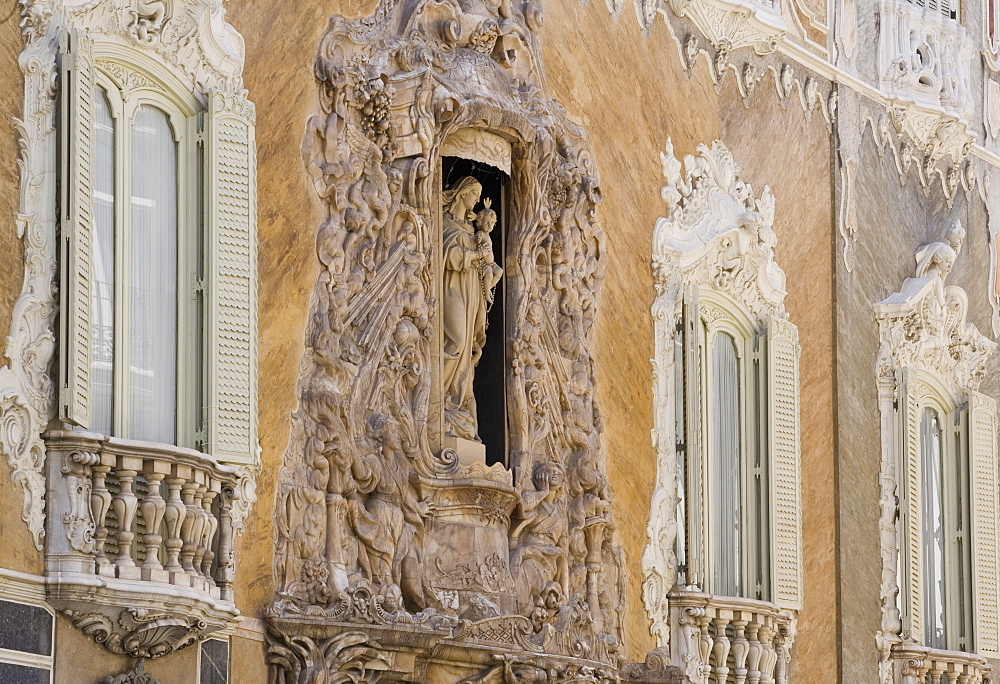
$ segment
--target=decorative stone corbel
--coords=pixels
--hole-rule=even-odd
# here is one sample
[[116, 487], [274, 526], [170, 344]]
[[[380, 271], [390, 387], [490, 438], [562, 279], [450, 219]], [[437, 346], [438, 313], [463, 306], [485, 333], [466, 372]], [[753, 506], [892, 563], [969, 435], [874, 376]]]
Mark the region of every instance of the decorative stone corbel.
[[108, 676], [105, 680], [105, 684], [159, 684], [153, 675], [145, 672], [145, 663], [144, 659], [140, 658], [134, 667], [128, 672], [115, 676]]
[[[208, 634], [207, 625], [204, 621], [180, 618], [170, 613], [156, 614], [133, 608], [127, 608], [120, 611], [116, 620], [107, 612], [93, 612], [85, 613], [71, 610], [63, 611], [76, 627], [113, 653], [138, 658], [158, 658], [166, 656], [191, 644]], [[112, 608], [111, 613], [119, 612]]]

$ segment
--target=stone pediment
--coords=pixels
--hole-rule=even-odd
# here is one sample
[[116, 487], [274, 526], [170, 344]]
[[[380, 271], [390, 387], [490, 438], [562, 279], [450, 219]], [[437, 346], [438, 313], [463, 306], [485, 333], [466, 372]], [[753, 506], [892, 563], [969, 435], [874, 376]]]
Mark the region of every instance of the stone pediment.
[[666, 182], [661, 193], [667, 204], [668, 213], [657, 221], [654, 231], [654, 270], [658, 287], [666, 287], [671, 278], [680, 277], [683, 284], [703, 284], [729, 294], [755, 315], [774, 314], [781, 310], [785, 294], [785, 274], [774, 260], [774, 247], [777, 241], [773, 228], [775, 199], [767, 186], [756, 199], [750, 185], [744, 182], [732, 155], [721, 141], [715, 141], [711, 147], [700, 145], [696, 155], [686, 155], [683, 164], [674, 156], [672, 143], [668, 140], [661, 161]]
[[965, 232], [957, 221], [948, 236], [948, 242], [937, 242], [924, 245], [916, 252], [917, 274], [905, 280], [900, 290], [874, 306], [883, 343], [879, 364], [879, 375], [886, 376], [900, 368], [909, 367], [927, 371], [942, 379], [956, 395], [968, 389], [977, 389], [985, 373], [987, 361], [998, 345], [981, 333], [975, 325], [968, 321], [968, 296], [961, 287], [945, 285], [945, 281], [960, 251]]

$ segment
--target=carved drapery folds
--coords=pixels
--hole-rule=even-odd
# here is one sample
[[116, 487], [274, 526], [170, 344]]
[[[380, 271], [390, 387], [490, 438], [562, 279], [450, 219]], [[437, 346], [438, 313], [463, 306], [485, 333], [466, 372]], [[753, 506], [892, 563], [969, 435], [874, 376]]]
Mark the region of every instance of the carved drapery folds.
[[[372, 16], [355, 20], [333, 17], [316, 63], [322, 111], [308, 124], [303, 150], [306, 166], [327, 211], [316, 240], [321, 272], [314, 292], [299, 385], [300, 401], [279, 482], [276, 600], [270, 609], [273, 680], [313, 681], [319, 671], [345, 671], [329, 643], [365, 624], [364, 642], [385, 658], [361, 666], [354, 681], [393, 681], [402, 675], [424, 681], [503, 681], [507, 670], [531, 666], [545, 653], [553, 673], [588, 667], [594, 682], [612, 681], [617, 674], [622, 595], [621, 558], [613, 536], [590, 343], [603, 269], [603, 233], [595, 217], [600, 190], [584, 134], [544, 92], [536, 33], [542, 22], [541, 5], [437, 0], [383, 1]], [[507, 465], [463, 464], [444, 439], [455, 426], [447, 421], [449, 364], [444, 328], [446, 227], [442, 218], [461, 180], [443, 189], [440, 164], [444, 154], [464, 156], [509, 171], [509, 205], [504, 207], [505, 259], [491, 272], [504, 278]], [[430, 655], [457, 643], [482, 652], [449, 669], [396, 656], [404, 641]], [[489, 648], [510, 650], [512, 661], [494, 663]], [[497, 398], [475, 397], [480, 406]]]

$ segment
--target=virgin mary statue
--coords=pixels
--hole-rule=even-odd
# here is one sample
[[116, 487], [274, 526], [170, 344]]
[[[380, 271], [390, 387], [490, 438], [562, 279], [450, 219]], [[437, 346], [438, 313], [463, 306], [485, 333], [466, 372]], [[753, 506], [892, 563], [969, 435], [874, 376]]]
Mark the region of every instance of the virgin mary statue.
[[474, 209], [480, 199], [483, 187], [475, 178], [467, 176], [458, 180], [443, 196], [443, 251], [444, 271], [443, 294], [443, 389], [446, 399], [446, 432], [454, 436], [477, 441], [476, 405], [473, 390], [474, 373], [486, 341], [487, 305], [491, 289], [498, 279], [500, 270], [493, 261], [492, 246], [486, 230], [477, 231], [473, 223], [476, 216]]

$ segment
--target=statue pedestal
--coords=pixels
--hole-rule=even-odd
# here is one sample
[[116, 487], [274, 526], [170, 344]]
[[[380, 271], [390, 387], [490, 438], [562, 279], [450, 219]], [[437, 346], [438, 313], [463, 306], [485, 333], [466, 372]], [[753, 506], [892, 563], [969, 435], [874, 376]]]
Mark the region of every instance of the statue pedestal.
[[515, 589], [509, 566], [508, 530], [510, 525], [509, 516], [519, 498], [511, 484], [509, 471], [498, 465], [489, 468], [474, 465], [469, 469], [460, 469], [454, 478], [421, 478], [414, 483], [418, 497], [429, 503], [431, 512], [425, 522], [423, 538], [424, 586], [428, 605], [441, 613], [473, 621], [512, 613], [516, 609]]
[[486, 464], [486, 448], [483, 443], [453, 436], [445, 436], [443, 440], [443, 448], [454, 450], [457, 454], [460, 465], [465, 466], [471, 465], [477, 463]]

